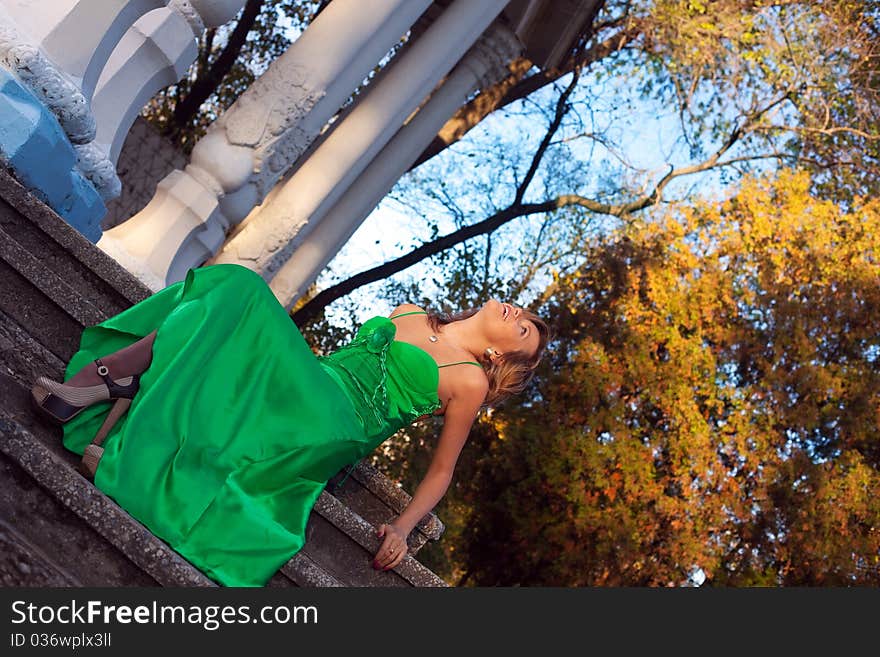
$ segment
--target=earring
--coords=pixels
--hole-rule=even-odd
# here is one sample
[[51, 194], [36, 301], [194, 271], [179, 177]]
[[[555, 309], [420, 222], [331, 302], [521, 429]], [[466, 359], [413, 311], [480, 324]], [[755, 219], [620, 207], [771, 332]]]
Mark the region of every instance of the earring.
[[488, 347], [484, 352], [487, 359], [491, 359], [496, 354], [495, 350], [491, 347]]

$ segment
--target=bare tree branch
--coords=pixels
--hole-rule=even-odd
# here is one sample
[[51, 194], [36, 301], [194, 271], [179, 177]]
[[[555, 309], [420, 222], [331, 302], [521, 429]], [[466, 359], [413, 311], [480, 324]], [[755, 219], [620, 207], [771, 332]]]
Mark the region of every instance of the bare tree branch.
[[291, 316], [298, 325], [304, 325], [320, 312], [326, 305], [362, 286], [377, 281], [404, 270], [422, 260], [479, 235], [491, 233], [501, 226], [516, 218], [540, 212], [550, 211], [558, 207], [557, 200], [553, 200], [537, 204], [527, 204], [516, 207], [511, 206], [482, 221], [463, 228], [425, 244], [394, 260], [360, 273], [319, 293]]
[[734, 128], [720, 147], [709, 157], [701, 162], [677, 168], [673, 167], [650, 190], [639, 197], [624, 203], [605, 203], [576, 194], [565, 194], [537, 203], [522, 203], [524, 196], [537, 168], [561, 122], [568, 99], [575, 86], [574, 81], [561, 95], [557, 102], [554, 118], [532, 160], [529, 172], [516, 191], [514, 203], [479, 222], [462, 228], [418, 247], [398, 258], [360, 273], [322, 291], [291, 315], [295, 323], [302, 326], [316, 316], [324, 307], [364, 285], [378, 281], [404, 270], [425, 259], [477, 236], [491, 233], [514, 219], [538, 213], [546, 213], [573, 206], [582, 207], [593, 213], [618, 217], [624, 219], [661, 201], [663, 191], [674, 179], [738, 162], [782, 156], [776, 153], [733, 158], [722, 162], [721, 158], [768, 113], [790, 97], [787, 93], [744, 117], [742, 124]]
[[880, 140], [880, 133], [876, 133], [872, 134], [856, 128], [845, 126], [839, 126], [823, 128], [816, 128], [804, 126], [770, 126], [768, 127], [757, 128], [757, 130], [774, 130], [805, 134], [817, 134], [827, 136], [843, 133], [855, 136], [871, 141], [875, 141]]
[[642, 24], [633, 22], [613, 35], [565, 61], [560, 67], [551, 71], [543, 71], [527, 77], [525, 75], [532, 67], [532, 63], [523, 57], [511, 63], [511, 73], [507, 78], [486, 90], [460, 109], [447, 122], [432, 142], [410, 168], [414, 168], [441, 152], [458, 141], [489, 114], [518, 100], [523, 99], [577, 69], [583, 69], [621, 50], [641, 34]]
[[553, 118], [533, 157], [528, 170], [517, 190], [513, 204], [517, 205], [521, 203], [545, 155], [569, 108], [568, 100], [578, 84], [580, 75], [580, 68], [576, 68], [568, 85], [562, 93], [556, 103]]
[[331, 0], [322, 0], [313, 17], [312, 16], [312, 20], [318, 16], [330, 4]]

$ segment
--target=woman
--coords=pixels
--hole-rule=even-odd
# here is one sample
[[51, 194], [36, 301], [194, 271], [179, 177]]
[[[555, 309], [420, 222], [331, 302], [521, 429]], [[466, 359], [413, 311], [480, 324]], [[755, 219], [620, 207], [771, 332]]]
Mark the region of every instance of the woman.
[[374, 559], [373, 568], [393, 569], [406, 556], [406, 536], [445, 494], [457, 459], [480, 407], [523, 389], [537, 365], [549, 337], [545, 323], [529, 312], [496, 301], [444, 321], [411, 304], [397, 307], [390, 317], [371, 317], [348, 345], [325, 357], [316, 358], [264, 280], [254, 271], [232, 263], [189, 269], [187, 276], [108, 320], [84, 330], [79, 350], [68, 363], [64, 385], [41, 377], [32, 388], [33, 399], [39, 408], [64, 425], [64, 446], [84, 456], [82, 468], [106, 494], [214, 580], [229, 586], [261, 586], [302, 546], [309, 513], [328, 480], [343, 467], [365, 457], [397, 430], [428, 414], [443, 415], [444, 423], [432, 463], [407, 508], [392, 522], [378, 528], [383, 541]]

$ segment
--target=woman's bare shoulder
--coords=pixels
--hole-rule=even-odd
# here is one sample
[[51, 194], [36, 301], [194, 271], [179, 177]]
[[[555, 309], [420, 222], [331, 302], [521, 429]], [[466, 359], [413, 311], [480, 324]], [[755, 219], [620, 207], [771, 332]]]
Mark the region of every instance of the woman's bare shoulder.
[[410, 312], [425, 312], [425, 309], [419, 306], [414, 304], [404, 303], [394, 308], [389, 317], [398, 315], [403, 313]]
[[453, 376], [450, 377], [450, 388], [453, 397], [461, 399], [466, 399], [470, 401], [478, 400], [481, 405], [489, 390], [489, 383], [487, 375], [483, 369], [465, 363], [452, 368], [455, 372], [450, 372]]

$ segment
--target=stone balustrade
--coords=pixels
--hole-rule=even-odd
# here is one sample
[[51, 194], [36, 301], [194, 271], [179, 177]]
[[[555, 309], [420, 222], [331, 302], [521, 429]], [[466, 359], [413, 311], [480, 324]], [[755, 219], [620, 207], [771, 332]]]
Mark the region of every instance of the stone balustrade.
[[[220, 26], [235, 17], [245, 0], [63, 0], [4, 0], [0, 7], [0, 64], [4, 94], [18, 101], [0, 104], [0, 121], [12, 127], [0, 135], [0, 154], [27, 186], [94, 243], [100, 236], [100, 221], [106, 211], [105, 202], [118, 196], [122, 187], [114, 166], [125, 137], [140, 109], [158, 91], [182, 78], [197, 56], [196, 40], [206, 28]], [[51, 154], [62, 156], [50, 175], [39, 175]]]
[[[154, 199], [131, 219], [105, 232], [97, 245], [155, 291], [181, 278], [189, 267], [203, 264], [222, 248], [228, 236], [267, 196], [298, 160], [366, 77], [431, 4], [430, 0], [333, 0], [293, 44], [209, 127], [207, 134], [196, 143], [186, 168], [170, 172], [158, 185]], [[377, 124], [393, 121], [393, 117], [373, 117]]]

